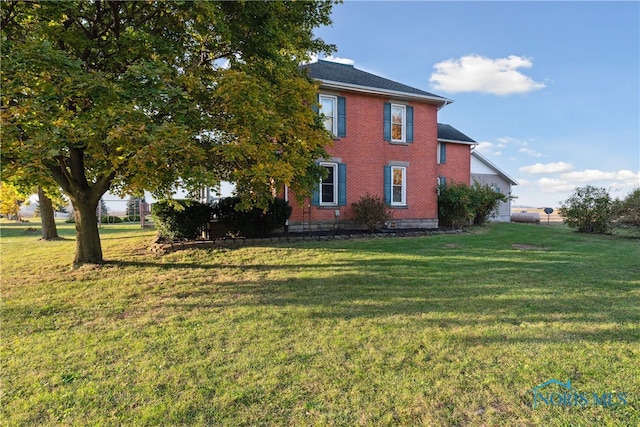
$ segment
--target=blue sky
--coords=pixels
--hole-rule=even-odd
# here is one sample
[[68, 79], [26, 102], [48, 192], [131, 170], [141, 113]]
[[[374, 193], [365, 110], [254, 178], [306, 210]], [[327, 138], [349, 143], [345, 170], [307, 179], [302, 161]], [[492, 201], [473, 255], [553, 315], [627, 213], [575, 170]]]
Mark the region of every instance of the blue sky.
[[352, 63], [357, 68], [452, 99], [454, 103], [439, 111], [439, 122], [452, 125], [479, 143], [477, 150], [520, 183], [514, 189], [516, 205], [556, 207], [571, 194], [576, 186], [593, 185], [607, 188], [614, 197], [624, 197], [640, 183], [640, 2], [516, 2], [347, 1], [333, 8], [333, 26], [316, 29], [315, 34], [339, 49], [332, 56], [337, 60]]

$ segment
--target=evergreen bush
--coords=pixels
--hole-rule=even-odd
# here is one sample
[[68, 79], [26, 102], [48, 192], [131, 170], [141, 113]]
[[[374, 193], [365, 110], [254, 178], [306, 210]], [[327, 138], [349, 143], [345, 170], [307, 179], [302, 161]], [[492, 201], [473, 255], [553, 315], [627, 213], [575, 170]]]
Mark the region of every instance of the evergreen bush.
[[292, 210], [289, 204], [285, 200], [278, 198], [274, 198], [269, 204], [266, 210], [255, 208], [245, 211], [237, 210], [241, 198], [235, 197], [229, 197], [221, 199], [213, 205], [213, 214], [228, 234], [240, 235], [246, 237], [253, 237], [266, 235], [277, 229], [284, 227], [286, 220], [290, 217]]
[[164, 200], [153, 204], [152, 215], [155, 226], [161, 236], [172, 240], [191, 239], [197, 238], [210, 220], [212, 210], [211, 206], [192, 200]]

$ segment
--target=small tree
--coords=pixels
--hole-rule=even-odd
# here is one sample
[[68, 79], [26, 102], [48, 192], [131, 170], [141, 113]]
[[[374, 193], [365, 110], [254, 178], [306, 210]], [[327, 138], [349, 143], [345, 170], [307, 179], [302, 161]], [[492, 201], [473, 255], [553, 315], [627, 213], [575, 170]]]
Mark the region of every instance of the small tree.
[[392, 217], [392, 213], [388, 208], [383, 198], [366, 193], [358, 202], [352, 203], [351, 208], [351, 216], [353, 221], [357, 224], [366, 226], [370, 233], [379, 228], [384, 227], [386, 221], [390, 220]]
[[612, 200], [606, 189], [588, 185], [588, 186], [576, 188], [575, 192], [566, 200], [562, 202], [559, 212], [564, 219], [564, 221], [569, 227], [576, 228], [578, 232], [587, 233], [596, 233], [603, 234], [609, 231], [612, 218]]
[[20, 208], [27, 198], [13, 185], [9, 183], [2, 182], [0, 185], [0, 214], [7, 215], [9, 219], [21, 220], [20, 213]]
[[127, 202], [126, 209], [126, 214], [127, 218], [131, 221], [140, 221], [141, 212], [140, 207], [141, 203], [146, 203], [144, 197], [131, 196]]

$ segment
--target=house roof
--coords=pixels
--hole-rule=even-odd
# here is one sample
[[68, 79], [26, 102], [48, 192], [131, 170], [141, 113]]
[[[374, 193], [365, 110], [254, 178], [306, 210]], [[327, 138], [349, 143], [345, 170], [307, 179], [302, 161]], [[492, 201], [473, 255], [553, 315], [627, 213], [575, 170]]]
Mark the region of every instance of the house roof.
[[[511, 185], [518, 185], [518, 182], [516, 181], [498, 167], [483, 156], [479, 153], [475, 151], [471, 151], [471, 155], [483, 163], [488, 167], [496, 172], [496, 174], [506, 181], [510, 182]], [[470, 174], [473, 175], [473, 172]]]
[[314, 79], [321, 81], [323, 87], [335, 89], [350, 90], [373, 93], [392, 96], [405, 99], [413, 99], [431, 102], [444, 106], [454, 101], [448, 99], [377, 75], [357, 69], [352, 65], [344, 64], [322, 60], [318, 60], [317, 62], [304, 65], [300, 68], [308, 70], [309, 76]]
[[478, 143], [472, 139], [455, 128], [451, 125], [438, 123], [437, 126], [437, 135], [438, 141], [445, 142], [460, 143], [473, 145]]

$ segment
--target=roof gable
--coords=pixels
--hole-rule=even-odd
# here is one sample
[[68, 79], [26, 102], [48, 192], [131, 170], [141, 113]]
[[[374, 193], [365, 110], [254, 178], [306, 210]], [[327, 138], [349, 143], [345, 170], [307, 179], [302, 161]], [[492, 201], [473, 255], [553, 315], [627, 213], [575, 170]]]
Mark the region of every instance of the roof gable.
[[427, 100], [444, 105], [453, 102], [448, 99], [401, 83], [360, 70], [351, 65], [319, 60], [319, 61], [301, 66], [301, 68], [307, 70], [311, 78], [321, 81], [325, 86], [330, 87], [337, 86], [344, 89], [359, 89], [363, 91], [369, 90], [369, 91], [409, 97], [410, 98], [418, 98]]
[[[499, 176], [503, 179], [508, 182], [512, 185], [518, 185], [518, 182], [511, 177], [490, 161], [479, 153], [474, 150], [470, 154], [486, 166], [493, 170]], [[475, 172], [471, 171], [471, 175], [473, 176]]]

